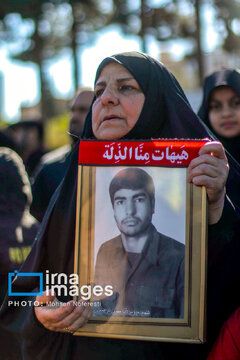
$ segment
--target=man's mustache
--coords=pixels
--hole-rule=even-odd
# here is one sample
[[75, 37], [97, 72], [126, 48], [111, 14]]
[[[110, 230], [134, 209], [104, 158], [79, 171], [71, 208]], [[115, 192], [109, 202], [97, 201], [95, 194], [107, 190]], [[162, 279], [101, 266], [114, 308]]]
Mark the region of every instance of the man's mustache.
[[128, 217], [122, 220], [122, 224], [125, 224], [132, 221], [137, 222], [139, 222], [141, 220], [137, 217]]

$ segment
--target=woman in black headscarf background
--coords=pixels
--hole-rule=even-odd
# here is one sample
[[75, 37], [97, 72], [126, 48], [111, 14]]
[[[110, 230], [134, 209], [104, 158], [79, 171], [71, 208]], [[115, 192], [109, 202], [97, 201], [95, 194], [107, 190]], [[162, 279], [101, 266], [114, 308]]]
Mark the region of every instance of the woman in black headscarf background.
[[[215, 72], [206, 77], [204, 82], [202, 103], [199, 109], [198, 114], [204, 122], [214, 134], [222, 143], [227, 151], [239, 164], [240, 162], [240, 73], [234, 69], [223, 69]], [[235, 313], [231, 316], [223, 327], [209, 357], [209, 360], [223, 358], [237, 359], [240, 356], [236, 346], [239, 333], [235, 330], [239, 328], [239, 315], [237, 318], [236, 314], [239, 314], [239, 307]], [[240, 199], [240, 186], [235, 181], [233, 174], [230, 172], [226, 186], [228, 192], [231, 191], [231, 198], [239, 213]], [[236, 233], [236, 241], [239, 241], [239, 228]], [[236, 266], [235, 271], [239, 273], [239, 266]], [[230, 326], [226, 331], [226, 324]], [[229, 333], [229, 339], [226, 338]]]
[[[231, 241], [234, 226], [236, 219], [234, 211], [225, 196], [224, 186], [228, 170], [227, 161], [221, 144], [215, 142], [204, 146], [200, 151], [200, 156], [192, 161], [188, 171], [188, 180], [200, 185], [206, 185], [208, 190], [210, 221], [209, 229], [208, 316], [208, 343], [204, 345], [176, 344], [101, 338], [76, 337], [71, 334], [60, 333], [65, 329], [73, 331], [84, 324], [90, 315], [89, 311], [75, 306], [70, 300], [69, 305], [54, 309], [44, 306], [33, 309], [29, 307], [20, 308], [9, 307], [7, 298], [1, 312], [1, 325], [23, 336], [23, 359], [89, 359], [93, 360], [122, 359], [204, 359], [223, 322], [236, 307], [233, 295], [234, 289], [230, 261], [221, 261]], [[100, 64], [96, 75], [94, 99], [85, 123], [84, 138], [111, 139], [188, 138], [203, 138], [210, 136], [192, 110], [180, 86], [171, 73], [161, 64], [149, 56], [138, 53], [126, 53], [107, 58]], [[38, 238], [21, 271], [26, 272], [37, 272], [64, 273], [73, 274], [74, 244], [77, 178], [77, 162], [78, 154], [76, 146], [73, 152], [68, 172], [62, 183], [55, 193], [42, 223]], [[12, 285], [13, 291], [33, 291], [38, 285], [34, 279], [23, 279], [17, 278]], [[55, 297], [43, 295], [36, 298], [43, 304]], [[223, 279], [220, 274], [226, 274], [230, 279]], [[22, 300], [23, 298], [15, 296], [14, 300]]]
[[[31, 187], [22, 159], [14, 151], [9, 148], [0, 146], [0, 307], [2, 303], [8, 288], [8, 273], [17, 270], [22, 264], [29, 253], [38, 229], [38, 222], [29, 214], [29, 209], [32, 198]], [[16, 360], [22, 359], [19, 353], [20, 347], [17, 341], [17, 336], [0, 328], [0, 354], [1, 359]]]
[[[228, 153], [236, 160], [239, 165], [240, 161], [240, 73], [234, 69], [226, 69], [217, 71], [206, 77], [204, 84], [202, 104], [199, 109], [198, 114], [203, 121], [220, 141], [224, 146]], [[232, 192], [231, 201], [240, 208], [240, 186], [233, 180], [231, 172], [227, 184], [227, 190]]]
[[0, 306], [7, 289], [8, 273], [18, 269], [24, 261], [30, 251], [33, 242], [39, 227], [37, 220], [29, 214], [29, 209], [32, 199], [31, 186], [21, 158], [11, 149], [4, 147], [0, 147], [0, 234]]

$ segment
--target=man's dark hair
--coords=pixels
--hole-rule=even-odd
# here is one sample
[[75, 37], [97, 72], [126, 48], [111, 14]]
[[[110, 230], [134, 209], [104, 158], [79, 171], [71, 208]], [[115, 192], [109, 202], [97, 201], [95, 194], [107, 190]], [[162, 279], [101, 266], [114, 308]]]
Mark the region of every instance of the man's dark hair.
[[154, 204], [155, 190], [154, 184], [152, 178], [148, 173], [143, 170], [139, 168], [128, 168], [121, 170], [115, 175], [110, 184], [109, 191], [110, 197], [113, 206], [114, 200], [114, 195], [118, 190], [123, 189], [129, 189], [133, 190], [144, 189], [149, 196], [152, 204]]

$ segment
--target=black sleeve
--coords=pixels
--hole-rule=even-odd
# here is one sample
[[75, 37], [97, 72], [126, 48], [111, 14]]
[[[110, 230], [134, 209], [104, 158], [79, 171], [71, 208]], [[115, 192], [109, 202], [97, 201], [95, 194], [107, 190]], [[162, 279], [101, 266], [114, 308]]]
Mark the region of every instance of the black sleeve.
[[239, 230], [240, 224], [238, 216], [231, 203], [226, 196], [226, 198], [223, 213], [221, 218], [217, 224], [208, 226], [208, 266], [207, 289], [207, 338], [209, 343], [212, 343], [216, 338], [220, 330], [222, 325], [236, 308], [239, 306], [240, 300], [240, 293], [238, 289], [240, 280], [239, 275]]
[[31, 214], [39, 221], [41, 222], [48, 206], [52, 194], [50, 192], [49, 194], [48, 185], [44, 166], [38, 174], [32, 186], [32, 196], [33, 198], [32, 203], [30, 209]]
[[209, 265], [218, 257], [225, 248], [229, 246], [233, 240], [236, 229], [239, 219], [237, 213], [228, 197], [226, 195], [225, 200], [224, 207], [222, 215], [220, 219], [216, 224], [208, 226], [208, 253]]
[[[25, 322], [22, 334], [23, 341], [22, 352], [24, 360], [41, 359], [60, 359], [62, 354], [60, 350], [61, 346], [64, 353], [64, 338], [68, 338], [70, 335], [58, 332], [54, 332], [47, 329], [37, 320], [33, 306], [29, 306], [26, 310], [25, 317]], [[34, 301], [34, 297], [32, 300]]]

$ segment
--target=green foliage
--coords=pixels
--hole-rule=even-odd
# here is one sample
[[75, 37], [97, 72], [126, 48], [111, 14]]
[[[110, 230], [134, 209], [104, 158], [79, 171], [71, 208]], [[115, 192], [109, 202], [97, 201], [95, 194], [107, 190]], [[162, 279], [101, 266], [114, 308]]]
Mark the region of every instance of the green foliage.
[[37, 17], [41, 11], [42, 4], [44, 3], [44, 0], [9, 0], [7, 1], [1, 1], [0, 4], [0, 18], [4, 18], [7, 14], [12, 13], [18, 13], [22, 15], [22, 16], [26, 18], [30, 18]]
[[[40, 65], [40, 61], [47, 59], [51, 59], [64, 49], [71, 47], [72, 44], [73, 26], [77, 44], [82, 44], [87, 42], [95, 30], [101, 28], [106, 24], [108, 16], [101, 12], [98, 0], [87, 0], [77, 1], [71, 0], [67, 1], [59, 0], [9, 0], [5, 3], [0, 3], [0, 37], [10, 42], [16, 40], [23, 31], [24, 24], [30, 21], [33, 29], [26, 34], [26, 30], [22, 36], [25, 40], [19, 52], [18, 59], [32, 61]], [[9, 14], [18, 14], [18, 20], [12, 16], [12, 21], [9, 21]]]
[[6, 121], [1, 118], [0, 119], [0, 129], [4, 129], [5, 128], [9, 125]]
[[69, 143], [68, 127], [69, 121], [69, 114], [67, 113], [52, 118], [46, 123], [45, 130], [45, 143], [47, 148], [50, 149], [54, 149]]
[[79, 85], [80, 74], [79, 73], [80, 65], [78, 61], [79, 50], [83, 45], [91, 43], [99, 29], [112, 24], [118, 24], [124, 33], [139, 36], [142, 40], [142, 50], [147, 52], [146, 39], [151, 36], [162, 44], [175, 40], [183, 40], [188, 43], [188, 56], [194, 59], [197, 64], [201, 64], [200, 23], [198, 22], [201, 6], [208, 3], [214, 9], [216, 16], [215, 26], [217, 32], [221, 31], [222, 45], [229, 52], [239, 52], [240, 46], [240, 0], [125, 0], [1, 0], [0, 5], [0, 41], [6, 45], [12, 57], [24, 61], [31, 61], [38, 65], [39, 69], [42, 97], [42, 107], [43, 117], [51, 114], [51, 94], [46, 73], [47, 62], [54, 59], [58, 55], [65, 51], [72, 51], [75, 85], [76, 89]]
[[183, 7], [183, 1], [171, 1], [169, 0], [157, 2], [160, 4], [154, 6], [150, 4], [150, 1], [145, 0], [141, 0], [141, 7], [137, 9], [128, 10], [129, 2], [126, 0], [114, 0], [115, 9], [115, 13], [112, 21], [115, 21], [121, 25], [126, 33], [133, 33], [140, 36], [143, 33], [153, 35], [158, 41], [167, 41], [182, 37], [186, 37], [192, 34], [196, 28], [194, 25], [194, 9], [191, 3], [191, 1], [187, 0], [184, 3], [185, 13], [182, 11]]

